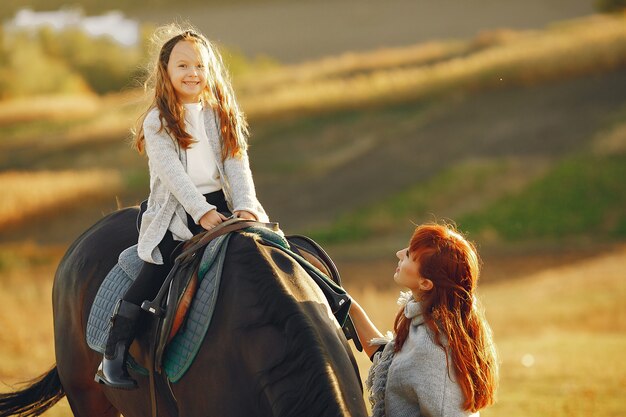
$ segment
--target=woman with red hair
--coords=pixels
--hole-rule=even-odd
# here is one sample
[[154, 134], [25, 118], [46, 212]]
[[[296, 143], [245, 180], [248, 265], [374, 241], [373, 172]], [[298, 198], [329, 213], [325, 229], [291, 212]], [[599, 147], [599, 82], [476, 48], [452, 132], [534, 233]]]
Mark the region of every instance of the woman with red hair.
[[366, 383], [369, 391], [374, 417], [418, 416], [468, 416], [493, 403], [498, 376], [498, 366], [490, 329], [479, 308], [475, 293], [479, 272], [479, 261], [475, 247], [453, 228], [446, 225], [427, 224], [416, 227], [408, 247], [397, 252], [399, 260], [393, 281], [411, 291], [401, 294], [399, 302], [402, 306], [395, 319], [394, 338], [385, 338], [372, 323], [358, 302], [352, 302], [350, 313], [365, 351], [374, 361]]

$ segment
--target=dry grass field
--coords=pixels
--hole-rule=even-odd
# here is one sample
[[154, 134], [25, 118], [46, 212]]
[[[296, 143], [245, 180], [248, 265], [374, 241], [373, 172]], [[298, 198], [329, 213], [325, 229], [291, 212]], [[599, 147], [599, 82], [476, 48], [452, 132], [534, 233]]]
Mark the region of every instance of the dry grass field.
[[[553, 24], [543, 30], [531, 31], [502, 30], [485, 31], [470, 39], [433, 42], [357, 53], [346, 53], [300, 64], [280, 66], [260, 72], [245, 74], [234, 80], [239, 99], [248, 116], [253, 120], [295, 114], [327, 112], [342, 109], [422, 99], [455, 91], [473, 91], [523, 85], [533, 85], [590, 74], [608, 72], [622, 67], [626, 62], [626, 16], [619, 15], [596, 15]], [[93, 95], [54, 96], [18, 98], [0, 102], [0, 127], [8, 129], [3, 141], [29, 138], [35, 134], [48, 133], [50, 128], [67, 128], [77, 124], [84, 128], [74, 133], [87, 137], [103, 134], [108, 126], [108, 134], [126, 131], [134, 118], [142, 109], [141, 94], [136, 88], [123, 92], [100, 97]], [[46, 119], [50, 125], [35, 124], [34, 129], [20, 123]], [[93, 125], [95, 115], [100, 123]]]
[[[626, 388], [626, 370], [622, 355], [626, 348], [626, 308], [623, 303], [626, 290], [623, 267], [626, 263], [626, 247], [620, 246], [600, 255], [537, 271], [512, 280], [491, 280], [481, 285], [480, 296], [493, 329], [501, 361], [501, 378], [497, 404], [483, 412], [484, 416], [520, 417], [535, 416], [563, 417], [592, 415], [606, 417], [621, 416], [626, 403], [621, 394]], [[3, 290], [0, 294], [0, 328], [0, 381], [10, 385], [32, 378], [47, 370], [54, 360], [51, 308], [50, 296], [54, 266], [61, 256], [62, 248], [44, 248], [31, 245], [0, 249], [0, 280]], [[362, 285], [349, 269], [343, 271], [347, 289], [365, 306], [380, 329], [391, 329], [398, 289], [390, 286], [391, 276], [363, 277], [369, 284], [377, 280], [378, 285]], [[64, 400], [45, 415], [51, 417], [70, 415], [67, 404]], [[367, 375], [369, 361], [364, 355], [356, 353], [363, 378]], [[363, 270], [381, 270], [374, 266]], [[5, 386], [0, 389], [6, 392], [11, 387]]]
[[16, 222], [24, 221], [35, 215], [49, 215], [51, 211], [57, 211], [69, 205], [77, 204], [81, 200], [88, 198], [94, 199], [99, 195], [118, 191], [121, 185], [121, 179], [119, 173], [113, 170], [89, 170], [87, 171], [73, 171], [11, 172], [0, 172], [0, 178], [5, 196], [0, 201], [0, 229]]
[[[241, 104], [252, 121], [251, 156], [258, 193], [267, 210], [289, 231], [306, 233], [324, 227], [342, 215], [352, 216], [355, 211], [404, 193], [416, 184], [436, 184], [438, 178], [449, 182], [451, 177], [481, 179], [485, 171], [504, 166], [504, 173], [489, 176], [488, 192], [476, 192], [471, 207], [444, 202], [437, 188], [438, 207], [429, 207], [430, 212], [456, 219], [462, 211], [473, 210], [501, 197], [512, 182], [516, 190], [536, 179], [563, 156], [578, 151], [600, 131], [609, 128], [624, 102], [620, 90], [626, 83], [623, 68], [626, 63], [625, 16], [595, 16], [552, 25], [541, 31], [500, 30], [483, 33], [473, 38], [341, 55], [306, 63], [282, 67], [250, 79], [235, 79]], [[101, 193], [111, 204], [117, 197], [127, 206], [147, 198], [146, 161], [128, 149], [129, 129], [142, 108], [141, 93], [135, 90], [98, 97], [46, 97], [0, 102], [0, 171], [117, 169], [124, 184], [120, 192]], [[22, 223], [24, 235], [41, 234], [42, 226]], [[76, 233], [95, 221], [91, 217], [71, 230]], [[454, 195], [459, 189], [450, 189], [448, 195]]]
[[[621, 417], [626, 403], [622, 394], [626, 389], [626, 366], [622, 357], [626, 347], [626, 307], [623, 302], [626, 291], [626, 283], [623, 268], [626, 263], [626, 247], [621, 247], [595, 257], [541, 270], [513, 280], [498, 280], [485, 283], [480, 287], [480, 296], [493, 330], [501, 363], [501, 378], [497, 404], [481, 413], [487, 417], [495, 416], [510, 417], [546, 416], [553, 417], [590, 416]], [[355, 280], [348, 288], [370, 313], [374, 322], [382, 329], [391, 329], [393, 317], [397, 309], [395, 302], [399, 289], [376, 290], [372, 287], [362, 288]], [[365, 377], [370, 362], [363, 353], [358, 356], [360, 367]], [[378, 278], [391, 280], [390, 272], [387, 277]]]

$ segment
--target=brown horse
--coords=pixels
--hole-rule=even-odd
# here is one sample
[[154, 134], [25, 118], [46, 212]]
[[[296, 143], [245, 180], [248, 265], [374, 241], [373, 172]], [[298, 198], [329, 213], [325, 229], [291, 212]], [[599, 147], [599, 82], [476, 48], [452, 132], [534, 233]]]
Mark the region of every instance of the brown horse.
[[[354, 360], [341, 329], [332, 315], [323, 295], [301, 267], [281, 251], [245, 234], [235, 233], [230, 240], [224, 265], [219, 297], [211, 325], [195, 360], [183, 378], [171, 386], [179, 416], [365, 416], [366, 412]], [[0, 416], [20, 415], [33, 416], [40, 415], [64, 396], [68, 398], [73, 414], [78, 417], [150, 416], [152, 412], [148, 377], [132, 371], [132, 376], [138, 381], [139, 389], [132, 391], [113, 390], [93, 381], [101, 356], [87, 346], [85, 337], [87, 318], [99, 286], [122, 250], [136, 242], [138, 233], [134, 227], [137, 209], [124, 209], [107, 216], [84, 233], [71, 245], [57, 269], [53, 290], [56, 366], [21, 391], [0, 394]], [[130, 351], [139, 363], [147, 357], [149, 345], [147, 335], [140, 334]], [[157, 403], [159, 416], [172, 415], [162, 396]]]

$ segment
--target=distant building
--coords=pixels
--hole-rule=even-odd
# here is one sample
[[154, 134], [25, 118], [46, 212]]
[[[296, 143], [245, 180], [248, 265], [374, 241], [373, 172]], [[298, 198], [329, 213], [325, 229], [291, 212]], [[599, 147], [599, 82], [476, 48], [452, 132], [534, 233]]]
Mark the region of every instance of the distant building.
[[79, 9], [63, 9], [56, 11], [38, 12], [28, 9], [21, 9], [16, 14], [14, 18], [4, 23], [4, 27], [7, 31], [18, 30], [36, 30], [42, 27], [49, 27], [55, 30], [62, 30], [68, 28], [78, 28], [93, 37], [108, 36], [123, 45], [130, 46], [137, 44], [139, 37], [139, 22], [126, 18], [121, 11], [112, 11], [99, 16], [87, 16]]

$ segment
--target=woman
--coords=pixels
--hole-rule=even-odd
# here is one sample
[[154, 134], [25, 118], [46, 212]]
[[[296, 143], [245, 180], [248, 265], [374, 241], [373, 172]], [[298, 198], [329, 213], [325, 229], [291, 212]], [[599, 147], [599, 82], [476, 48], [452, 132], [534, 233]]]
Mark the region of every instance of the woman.
[[493, 403], [498, 375], [495, 351], [489, 326], [479, 310], [475, 293], [479, 272], [479, 261], [475, 247], [449, 225], [427, 224], [416, 227], [408, 247], [397, 252], [398, 264], [393, 281], [411, 291], [402, 294], [399, 301], [402, 306], [395, 319], [393, 339], [385, 338], [372, 323], [358, 302], [353, 302], [350, 313], [365, 351], [374, 362], [367, 381], [374, 417], [419, 416], [468, 416]]

